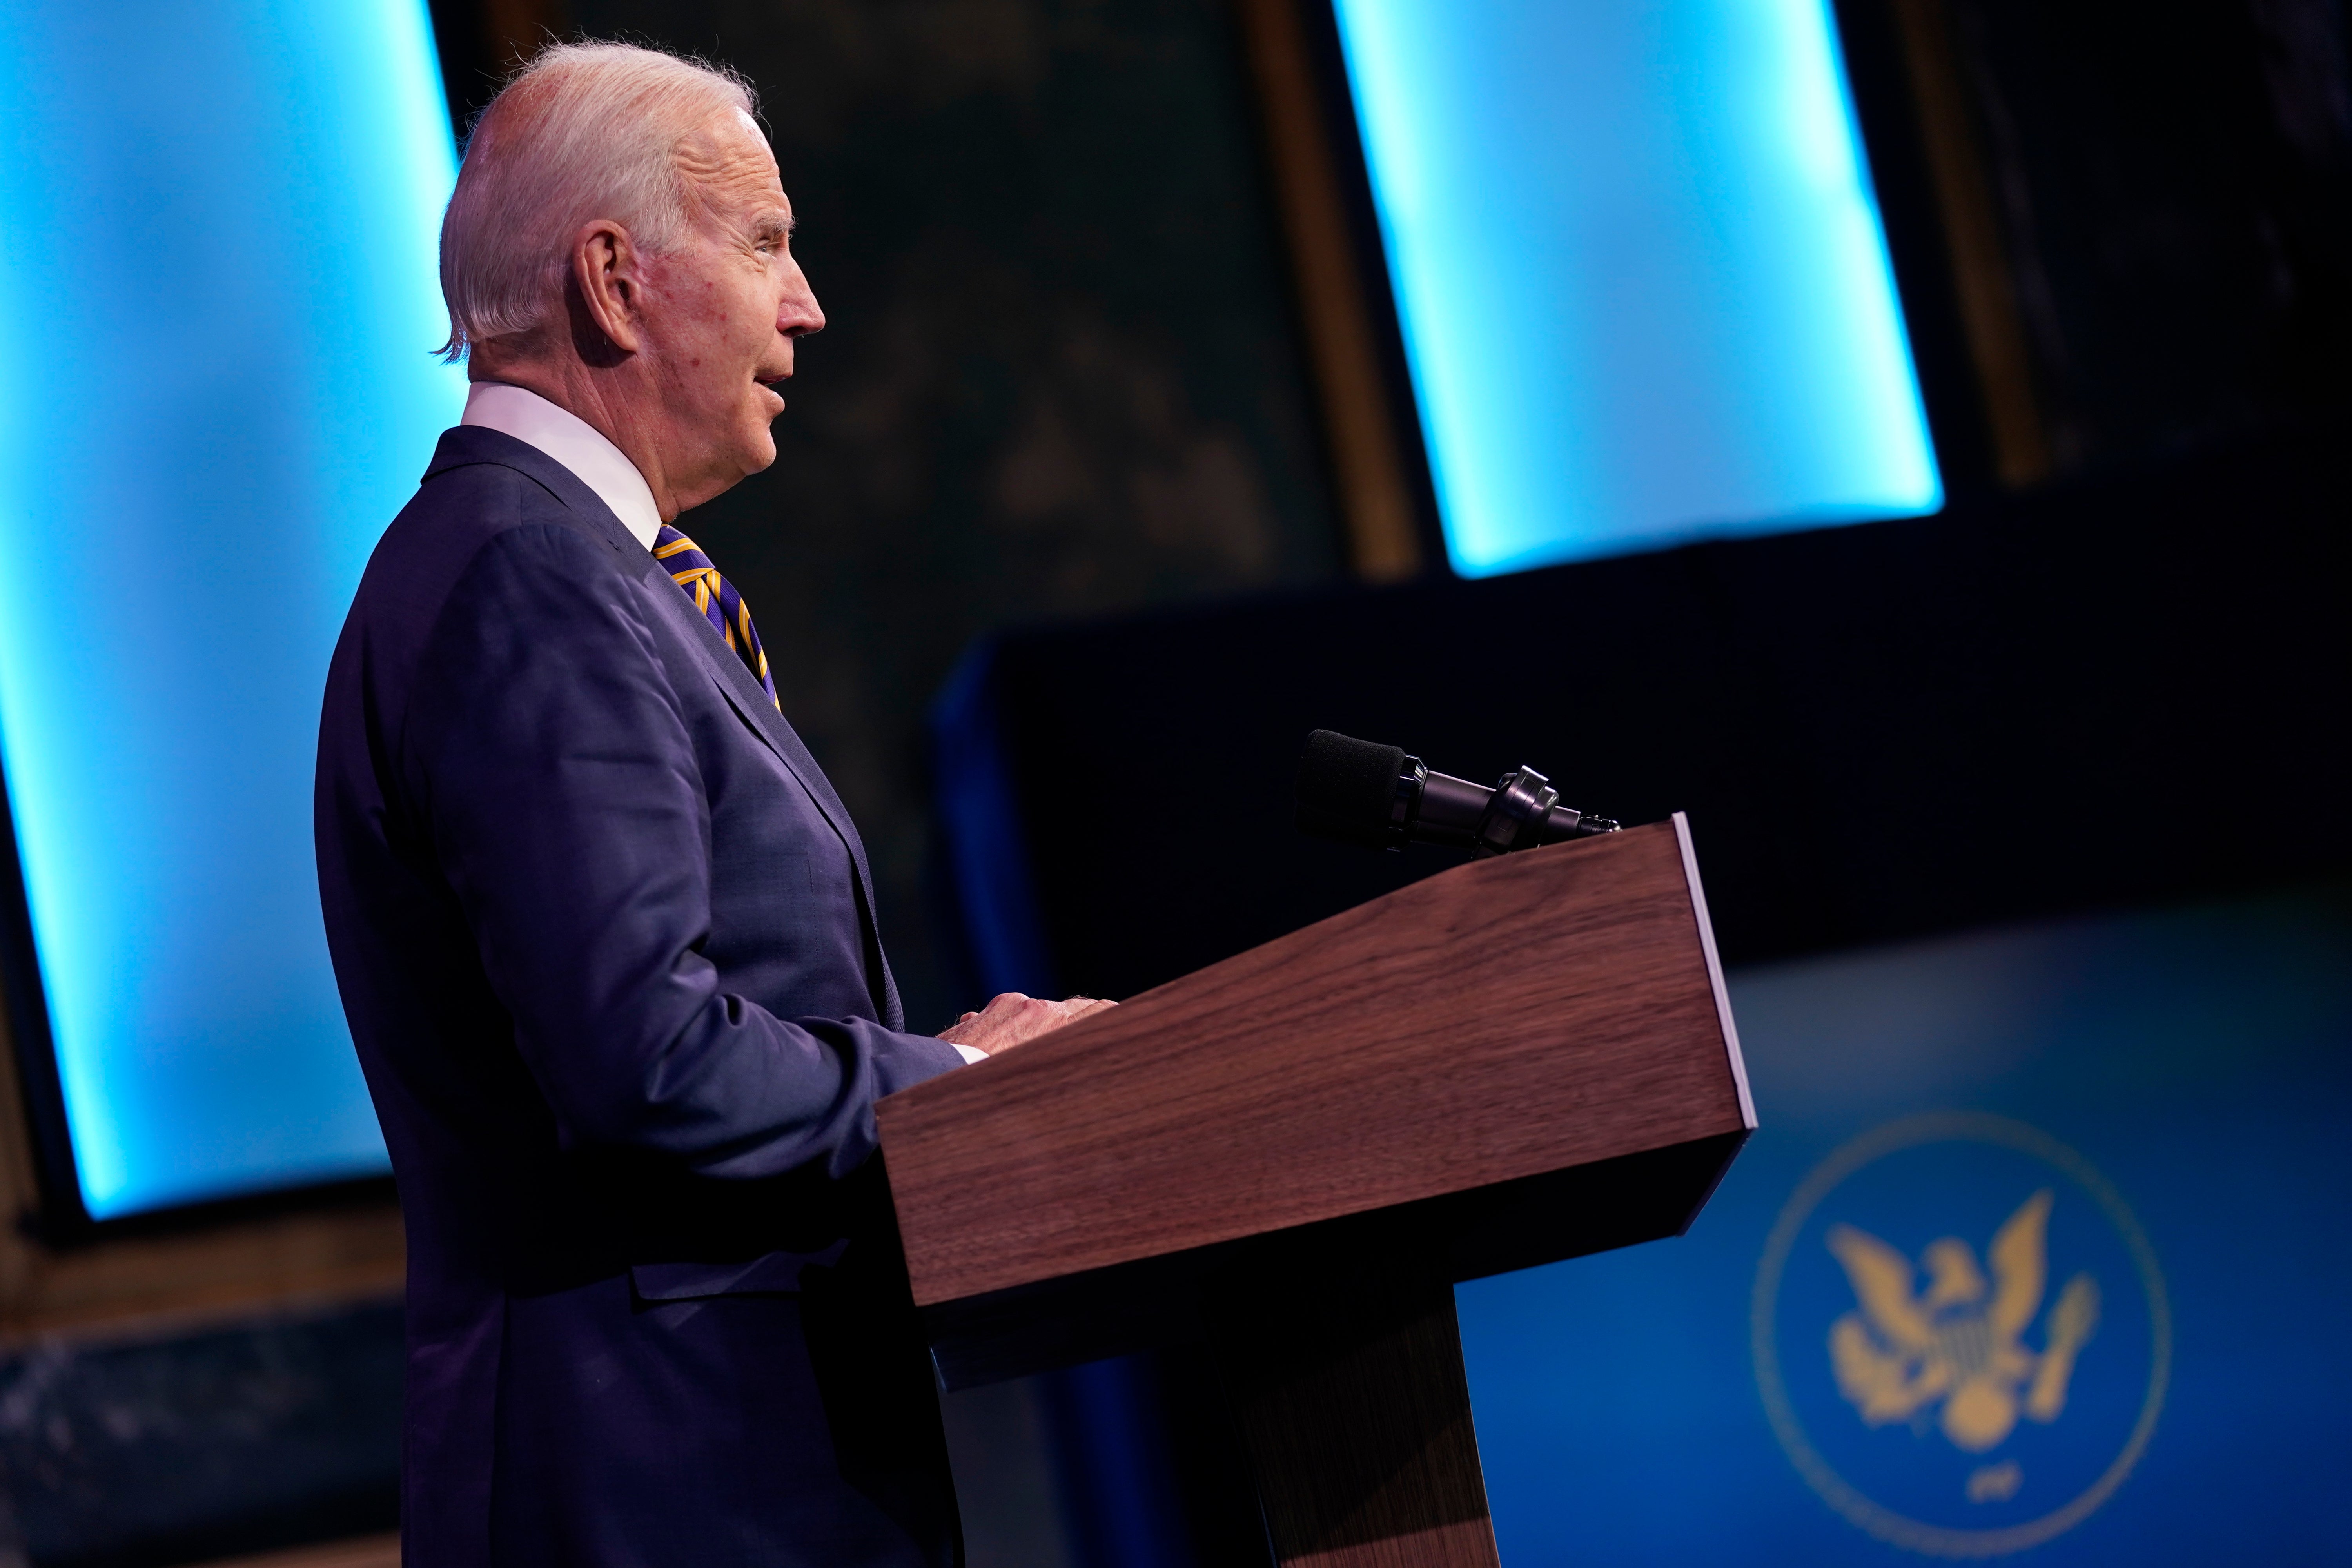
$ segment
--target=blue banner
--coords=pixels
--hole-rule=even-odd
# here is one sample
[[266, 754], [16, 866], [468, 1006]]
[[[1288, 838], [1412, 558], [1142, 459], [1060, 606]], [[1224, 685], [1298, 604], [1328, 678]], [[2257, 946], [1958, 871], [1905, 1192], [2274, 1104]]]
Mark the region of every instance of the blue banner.
[[2343, 1241], [2352, 1212], [2352, 901], [2317, 895], [1998, 932], [1736, 974], [1731, 988], [1762, 1126], [1687, 1237], [1465, 1286], [1458, 1294], [1478, 1433], [1506, 1564], [1840, 1563], [2033, 1554], [2048, 1563], [2322, 1563], [2352, 1560], [2352, 1349], [2342, 1328], [2352, 1275]]

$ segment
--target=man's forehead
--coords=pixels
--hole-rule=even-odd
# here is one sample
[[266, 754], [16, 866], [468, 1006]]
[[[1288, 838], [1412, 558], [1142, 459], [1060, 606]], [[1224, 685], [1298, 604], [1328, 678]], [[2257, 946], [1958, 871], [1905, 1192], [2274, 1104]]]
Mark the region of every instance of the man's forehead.
[[782, 188], [778, 166], [765, 138], [750, 116], [739, 109], [721, 118], [707, 122], [698, 134], [688, 135], [679, 145], [679, 162], [684, 172], [705, 194], [706, 199], [740, 207], [780, 208], [790, 217], [790, 204]]
[[777, 163], [765, 134], [751, 117], [744, 110], [736, 108], [726, 123], [729, 143], [740, 157], [757, 165], [772, 178], [776, 174]]

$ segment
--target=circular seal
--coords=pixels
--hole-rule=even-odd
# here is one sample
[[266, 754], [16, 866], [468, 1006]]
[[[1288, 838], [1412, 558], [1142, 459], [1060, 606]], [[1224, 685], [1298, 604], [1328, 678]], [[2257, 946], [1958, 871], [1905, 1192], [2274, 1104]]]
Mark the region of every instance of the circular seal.
[[2037, 1545], [2079, 1524], [2113, 1495], [2142, 1455], [2158, 1422], [2168, 1380], [2172, 1326], [2158, 1259], [2116, 1190], [2076, 1152], [2032, 1127], [1995, 1116], [1949, 1111], [1883, 1125], [1832, 1152], [1795, 1190], [1767, 1240], [1755, 1281], [1750, 1328], [1759, 1390], [1776, 1436], [1803, 1479], [1841, 1515], [1878, 1539], [1917, 1552], [1952, 1558], [1995, 1557]]

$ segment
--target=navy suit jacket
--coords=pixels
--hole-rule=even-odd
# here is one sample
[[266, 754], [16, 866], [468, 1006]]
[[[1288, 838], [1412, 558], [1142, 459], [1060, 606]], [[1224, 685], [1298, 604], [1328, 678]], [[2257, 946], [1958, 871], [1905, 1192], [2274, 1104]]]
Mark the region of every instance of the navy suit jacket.
[[854, 825], [813, 758], [710, 625], [588, 487], [544, 453], [501, 433], [464, 426], [446, 433], [420, 489], [375, 549], [334, 655], [323, 708], [315, 807], [322, 909], [344, 1005], [392, 1157], [409, 1237], [404, 1528], [409, 1568], [528, 1564], [935, 1568], [961, 1555], [937, 1405], [877, 1166], [873, 1103], [961, 1061], [951, 1046], [906, 1032], [874, 921], [871, 879]]

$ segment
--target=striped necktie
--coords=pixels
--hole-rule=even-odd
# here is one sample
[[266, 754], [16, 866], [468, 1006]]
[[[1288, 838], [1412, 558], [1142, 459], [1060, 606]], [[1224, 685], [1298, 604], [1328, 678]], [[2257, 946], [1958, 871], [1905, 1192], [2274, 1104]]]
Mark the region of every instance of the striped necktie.
[[747, 605], [735, 586], [725, 579], [692, 540], [672, 526], [661, 525], [652, 552], [761, 685], [780, 713], [781, 706], [766, 657]]

